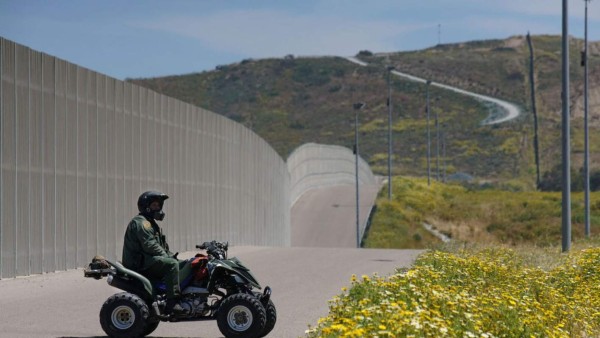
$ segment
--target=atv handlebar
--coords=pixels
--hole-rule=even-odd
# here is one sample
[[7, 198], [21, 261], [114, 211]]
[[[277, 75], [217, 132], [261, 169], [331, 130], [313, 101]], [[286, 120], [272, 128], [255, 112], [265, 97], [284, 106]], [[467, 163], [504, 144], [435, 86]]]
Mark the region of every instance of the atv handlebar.
[[214, 240], [210, 242], [204, 242], [204, 243], [200, 245], [196, 245], [196, 248], [199, 249], [206, 250], [209, 255], [214, 257], [218, 259], [227, 259], [228, 242], [219, 242]]

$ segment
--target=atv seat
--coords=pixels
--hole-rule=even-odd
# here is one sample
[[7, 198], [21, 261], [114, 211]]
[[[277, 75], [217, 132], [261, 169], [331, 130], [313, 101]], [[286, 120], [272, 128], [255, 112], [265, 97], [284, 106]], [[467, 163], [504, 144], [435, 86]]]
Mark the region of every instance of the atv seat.
[[116, 262], [109, 261], [107, 262], [115, 268], [117, 273], [114, 276], [111, 285], [121, 288], [122, 287], [113, 284], [117, 278], [126, 282], [128, 281], [134, 284], [139, 284], [138, 286], [143, 288], [145, 292], [147, 292], [151, 297], [154, 293], [153, 285], [148, 278], [137, 272], [129, 269], [123, 266], [120, 262], [116, 261]]
[[114, 266], [118, 273], [118, 274], [128, 276], [138, 280], [142, 283], [145, 290], [151, 295], [162, 294], [166, 292], [166, 284], [159, 279], [151, 279], [138, 272], [129, 269], [123, 266], [122, 263], [117, 261], [118, 262], [108, 262]]

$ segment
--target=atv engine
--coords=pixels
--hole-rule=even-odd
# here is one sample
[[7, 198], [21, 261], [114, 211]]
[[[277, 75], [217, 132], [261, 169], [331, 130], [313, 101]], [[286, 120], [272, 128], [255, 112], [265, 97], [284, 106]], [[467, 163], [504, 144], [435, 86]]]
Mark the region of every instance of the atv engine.
[[194, 287], [186, 287], [182, 292], [182, 298], [180, 304], [183, 308], [187, 310], [189, 317], [203, 316], [207, 314], [209, 310], [208, 301], [208, 290], [204, 288]]

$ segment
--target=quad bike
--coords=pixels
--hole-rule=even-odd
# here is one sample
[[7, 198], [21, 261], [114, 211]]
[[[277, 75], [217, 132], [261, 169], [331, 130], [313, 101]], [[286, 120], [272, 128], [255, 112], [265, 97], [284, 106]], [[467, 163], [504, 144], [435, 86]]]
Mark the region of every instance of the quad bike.
[[206, 251], [208, 255], [198, 254], [188, 262], [192, 265], [192, 274], [183, 280], [181, 284], [182, 296], [179, 304], [186, 310], [184, 314], [165, 314], [166, 298], [165, 294], [166, 290], [164, 283], [150, 280], [139, 273], [126, 268], [119, 262], [112, 262], [97, 256], [83, 273], [85, 277], [100, 279], [107, 277], [108, 284], [125, 292], [115, 294], [107, 299], [100, 310], [100, 324], [109, 337], [145, 337], [155, 330], [161, 321], [175, 322], [180, 321], [216, 320], [220, 331], [226, 337], [260, 338], [266, 336], [274, 327], [276, 320], [276, 310], [271, 298], [271, 290], [267, 285], [262, 293], [253, 290], [262, 288], [249, 270], [236, 258], [227, 258], [228, 243], [211, 241], [195, 247]]

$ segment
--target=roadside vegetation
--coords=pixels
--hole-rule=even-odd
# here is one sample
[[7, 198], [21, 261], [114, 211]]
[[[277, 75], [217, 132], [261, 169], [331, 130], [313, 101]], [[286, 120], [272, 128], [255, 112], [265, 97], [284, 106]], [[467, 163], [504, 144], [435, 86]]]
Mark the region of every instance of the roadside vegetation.
[[[330, 301], [329, 315], [320, 319], [316, 327], [308, 328], [307, 337], [528, 337], [590, 337], [600, 335], [600, 273], [598, 269], [600, 248], [573, 250], [567, 255], [559, 255], [553, 250], [551, 264], [547, 266], [534, 266], [520, 250], [500, 247], [489, 247], [477, 250], [471, 249], [449, 252], [438, 250], [429, 251], [419, 257], [411, 269], [399, 271], [388, 277], [374, 276], [351, 277], [351, 287]], [[538, 250], [537, 254], [543, 254], [548, 252]]]
[[[454, 183], [446, 184], [432, 180], [429, 186], [426, 178], [394, 177], [392, 190], [393, 198], [390, 202], [387, 198], [387, 187], [381, 192], [376, 204], [376, 211], [364, 243], [364, 247], [379, 248], [432, 248], [441, 243], [439, 239], [429, 234], [422, 225], [426, 223], [453, 240], [471, 243], [492, 243], [516, 246], [524, 245], [545, 246], [555, 245], [561, 241], [561, 192], [530, 191], [525, 184], [518, 181], [508, 181], [500, 185], [494, 185], [487, 183]], [[572, 195], [572, 227], [574, 239], [584, 238], [584, 210], [583, 193], [577, 192]], [[600, 192], [592, 192], [591, 223], [596, 225], [600, 224]]]
[[[576, 194], [573, 199], [573, 244], [570, 253], [561, 254], [561, 195], [556, 192], [518, 191], [520, 185], [516, 182], [502, 186], [445, 184], [420, 178], [396, 177], [393, 182], [393, 201], [387, 201], [387, 191], [382, 191], [377, 203], [377, 210], [365, 241], [365, 247], [408, 248], [427, 248], [410, 269], [399, 269], [390, 276], [351, 276], [350, 287], [331, 300], [329, 314], [308, 330], [306, 336], [312, 337], [587, 337], [600, 335], [600, 238], [583, 236], [582, 197]], [[600, 225], [600, 193], [592, 193], [592, 225]], [[453, 240], [445, 244], [424, 230], [422, 223], [429, 223]], [[592, 235], [598, 230], [593, 226]]]

